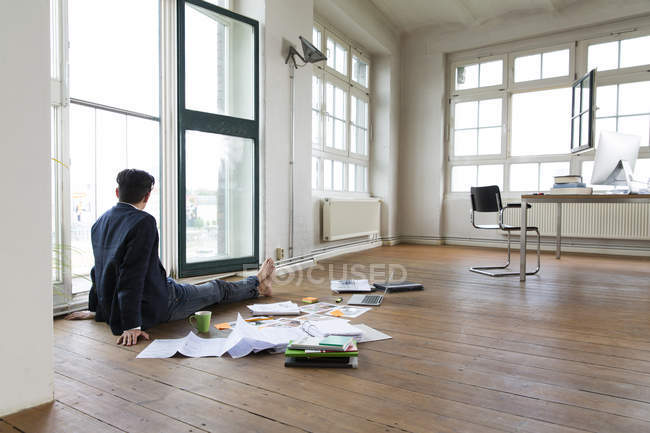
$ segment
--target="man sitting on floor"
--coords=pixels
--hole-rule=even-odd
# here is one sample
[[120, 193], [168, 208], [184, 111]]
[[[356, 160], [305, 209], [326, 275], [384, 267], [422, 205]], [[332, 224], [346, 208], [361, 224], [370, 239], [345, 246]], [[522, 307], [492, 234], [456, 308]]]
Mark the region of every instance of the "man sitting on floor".
[[149, 340], [149, 335], [143, 331], [163, 322], [184, 319], [196, 311], [217, 303], [235, 302], [256, 297], [260, 295], [271, 296], [271, 280], [274, 269], [274, 262], [268, 257], [257, 274], [236, 282], [228, 282], [217, 279], [199, 285], [181, 284], [166, 276], [166, 272], [158, 256], [159, 238], [155, 218], [144, 210], [155, 182], [154, 177], [142, 170], [126, 169], [118, 173], [116, 194], [119, 202], [99, 218], [92, 227], [91, 237], [95, 261], [95, 265], [91, 271], [92, 286], [89, 295], [89, 311], [76, 312], [66, 316], [67, 320], [92, 319], [109, 324], [114, 335], [121, 335], [116, 343], [128, 346], [136, 344], [140, 336]]

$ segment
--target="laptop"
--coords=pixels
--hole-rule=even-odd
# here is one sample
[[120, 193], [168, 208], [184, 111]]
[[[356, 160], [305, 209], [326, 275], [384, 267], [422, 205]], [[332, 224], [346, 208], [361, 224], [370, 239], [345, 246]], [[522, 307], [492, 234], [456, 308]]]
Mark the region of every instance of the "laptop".
[[351, 305], [374, 306], [379, 306], [382, 302], [387, 292], [386, 288], [383, 295], [371, 294], [366, 295], [362, 294], [352, 295], [346, 304]]
[[423, 290], [423, 284], [406, 281], [401, 282], [387, 283], [374, 283], [375, 288], [379, 290], [385, 290], [389, 293], [403, 292], [408, 291]]

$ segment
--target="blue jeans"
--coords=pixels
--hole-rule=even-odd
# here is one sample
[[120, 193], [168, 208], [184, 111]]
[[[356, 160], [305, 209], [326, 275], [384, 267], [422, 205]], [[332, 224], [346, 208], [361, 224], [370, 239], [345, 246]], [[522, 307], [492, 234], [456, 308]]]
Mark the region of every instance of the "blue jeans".
[[258, 288], [259, 282], [257, 276], [251, 276], [243, 280], [235, 282], [228, 282], [217, 279], [197, 285], [179, 283], [170, 278], [167, 279], [167, 285], [169, 289], [169, 297], [168, 306], [169, 316], [168, 321], [184, 319], [194, 313], [214, 304], [235, 302], [247, 299], [255, 298], [259, 296]]

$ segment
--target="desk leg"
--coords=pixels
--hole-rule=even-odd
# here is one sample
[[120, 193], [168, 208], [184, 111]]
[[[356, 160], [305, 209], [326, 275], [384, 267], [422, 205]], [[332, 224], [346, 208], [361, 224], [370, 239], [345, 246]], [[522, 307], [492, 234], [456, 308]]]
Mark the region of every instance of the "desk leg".
[[562, 203], [557, 202], [557, 208], [556, 215], [557, 213], [556, 228], [557, 231], [556, 236], [556, 259], [561, 259], [561, 232], [562, 210]]
[[521, 211], [520, 224], [521, 228], [520, 239], [520, 281], [526, 281], [526, 260], [527, 238], [527, 201], [524, 199], [522, 199], [521, 204]]

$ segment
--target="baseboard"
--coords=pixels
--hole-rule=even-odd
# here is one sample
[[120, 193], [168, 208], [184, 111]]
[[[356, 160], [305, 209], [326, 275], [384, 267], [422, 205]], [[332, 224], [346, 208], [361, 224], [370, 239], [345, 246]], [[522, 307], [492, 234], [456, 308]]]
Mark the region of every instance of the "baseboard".
[[427, 236], [401, 235], [403, 236], [399, 236], [400, 240], [400, 243], [412, 244], [431, 245], [444, 245], [444, 238], [441, 237]]
[[[634, 256], [647, 257], [650, 253], [650, 244], [647, 246], [633, 246], [592, 244], [585, 242], [575, 243], [575, 241], [567, 240], [562, 243], [561, 251], [566, 252], [592, 254]], [[478, 239], [454, 237], [448, 237], [443, 239], [445, 245], [473, 246], [493, 248], [506, 248], [507, 244], [507, 239]], [[555, 251], [556, 246], [554, 239], [545, 240], [542, 237], [541, 248], [542, 251]], [[535, 250], [538, 245], [534, 237], [528, 239], [527, 251]], [[512, 245], [514, 249], [519, 250], [518, 237], [513, 237]]]

